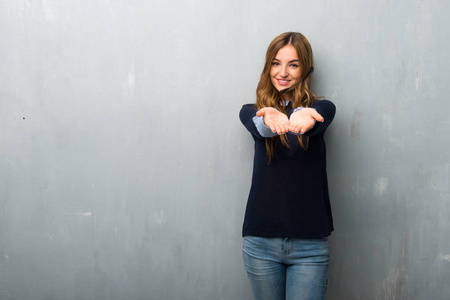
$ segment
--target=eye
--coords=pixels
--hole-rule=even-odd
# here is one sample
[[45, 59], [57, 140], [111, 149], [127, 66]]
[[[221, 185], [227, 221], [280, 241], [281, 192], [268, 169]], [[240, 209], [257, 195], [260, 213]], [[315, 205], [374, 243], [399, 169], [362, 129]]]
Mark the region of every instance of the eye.
[[290, 66], [293, 68], [297, 68], [300, 66], [297, 64], [291, 64]]
[[273, 61], [275, 62], [272, 62], [273, 67], [274, 66], [279, 65], [279, 62]]

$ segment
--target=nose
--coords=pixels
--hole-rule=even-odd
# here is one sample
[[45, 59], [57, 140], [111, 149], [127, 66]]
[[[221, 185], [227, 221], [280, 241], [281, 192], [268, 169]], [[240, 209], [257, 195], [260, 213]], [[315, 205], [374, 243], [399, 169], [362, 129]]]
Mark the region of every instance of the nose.
[[287, 66], [281, 66], [280, 73], [279, 71], [280, 76], [284, 77], [288, 76]]

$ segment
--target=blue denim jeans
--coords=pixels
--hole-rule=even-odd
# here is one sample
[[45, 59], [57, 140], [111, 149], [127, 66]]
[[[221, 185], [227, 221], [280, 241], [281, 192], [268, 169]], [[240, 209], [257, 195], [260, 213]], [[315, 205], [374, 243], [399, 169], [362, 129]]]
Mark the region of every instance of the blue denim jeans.
[[327, 282], [329, 255], [328, 238], [314, 239], [282, 238], [268, 238], [249, 236], [244, 237], [243, 251], [243, 255], [245, 266], [251, 285], [255, 300], [292, 300], [296, 299], [307, 300], [321, 300], [324, 298]]

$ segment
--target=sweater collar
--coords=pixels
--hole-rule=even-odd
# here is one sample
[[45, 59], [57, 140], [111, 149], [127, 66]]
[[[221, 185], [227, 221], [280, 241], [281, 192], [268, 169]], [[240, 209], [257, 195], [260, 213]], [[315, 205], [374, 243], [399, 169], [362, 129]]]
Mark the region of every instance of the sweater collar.
[[291, 102], [290, 100], [280, 100], [279, 103], [281, 106], [287, 107]]

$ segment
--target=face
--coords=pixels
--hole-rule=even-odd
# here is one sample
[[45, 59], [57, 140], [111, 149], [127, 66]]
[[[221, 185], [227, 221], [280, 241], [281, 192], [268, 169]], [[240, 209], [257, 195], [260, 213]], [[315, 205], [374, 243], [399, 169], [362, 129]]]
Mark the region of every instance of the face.
[[280, 49], [272, 62], [270, 73], [271, 81], [276, 89], [281, 90], [288, 88], [292, 86], [300, 80], [301, 70], [297, 53], [296, 49], [292, 45], [288, 44]]

